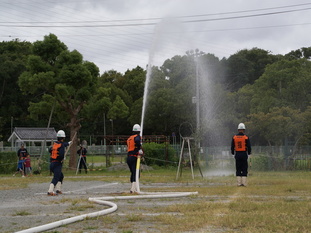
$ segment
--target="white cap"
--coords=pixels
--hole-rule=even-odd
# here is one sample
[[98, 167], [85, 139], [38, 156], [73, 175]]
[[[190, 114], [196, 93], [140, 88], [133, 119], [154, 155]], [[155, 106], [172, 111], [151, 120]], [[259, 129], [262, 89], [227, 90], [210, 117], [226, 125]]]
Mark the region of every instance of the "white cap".
[[238, 128], [238, 130], [241, 129], [245, 130], [246, 129], [244, 123], [239, 123]]
[[64, 131], [63, 130], [59, 130], [57, 133], [57, 137], [61, 137], [65, 138], [66, 136]]
[[133, 130], [131, 131], [141, 131], [141, 128], [139, 124], [135, 124], [133, 127]]

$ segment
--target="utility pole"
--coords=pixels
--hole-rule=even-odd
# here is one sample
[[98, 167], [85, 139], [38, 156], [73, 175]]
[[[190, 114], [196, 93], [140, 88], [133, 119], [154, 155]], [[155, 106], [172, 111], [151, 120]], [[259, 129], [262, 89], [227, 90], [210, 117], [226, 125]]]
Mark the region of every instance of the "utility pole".
[[196, 67], [196, 126], [197, 142], [198, 150], [200, 150], [200, 142], [199, 138], [200, 126], [200, 91], [199, 74], [199, 54], [197, 49], [194, 56]]
[[11, 135], [13, 132], [13, 116], [11, 116]]
[[201, 175], [203, 178], [203, 174], [200, 167], [199, 162], [199, 157], [201, 148], [200, 144], [201, 136], [200, 114], [200, 85], [199, 70], [200, 54], [198, 49], [196, 49], [195, 52], [194, 59], [195, 57], [196, 69], [196, 143], [197, 155], [195, 155], [194, 160], [195, 163], [196, 161]]
[[111, 123], [111, 127], [112, 137], [114, 135], [113, 130], [113, 119], [110, 119]]
[[104, 147], [106, 151], [106, 115], [104, 112]]

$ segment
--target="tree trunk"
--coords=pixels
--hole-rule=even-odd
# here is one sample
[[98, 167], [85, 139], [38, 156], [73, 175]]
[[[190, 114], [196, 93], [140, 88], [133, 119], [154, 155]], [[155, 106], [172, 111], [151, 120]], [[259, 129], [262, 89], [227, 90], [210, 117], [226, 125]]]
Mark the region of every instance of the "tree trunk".
[[77, 156], [78, 139], [77, 141], [78, 136], [78, 132], [81, 127], [80, 123], [79, 125], [79, 119], [78, 121], [76, 117], [74, 117], [71, 119], [71, 123], [69, 124], [70, 128], [70, 141], [72, 141], [72, 144], [70, 150], [70, 151], [69, 170], [75, 170], [77, 165]]
[[70, 141], [72, 141], [72, 144], [70, 148], [70, 152], [69, 167], [70, 170], [75, 170], [76, 168], [76, 160], [77, 144], [78, 132], [81, 127], [80, 120], [81, 122], [82, 118], [78, 119], [78, 115], [82, 108], [85, 102], [81, 102], [76, 108], [73, 108], [73, 104], [69, 102], [69, 103], [60, 101], [59, 104], [63, 107], [65, 111], [69, 113], [71, 117], [70, 119], [70, 123], [66, 124], [68, 125], [66, 126], [70, 128]]

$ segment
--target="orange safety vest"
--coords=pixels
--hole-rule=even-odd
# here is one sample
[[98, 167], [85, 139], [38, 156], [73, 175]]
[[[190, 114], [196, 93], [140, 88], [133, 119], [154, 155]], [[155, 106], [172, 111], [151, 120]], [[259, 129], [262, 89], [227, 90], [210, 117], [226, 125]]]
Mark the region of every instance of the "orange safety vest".
[[232, 138], [234, 139], [235, 151], [247, 151], [247, 148], [246, 141], [248, 138], [248, 136], [244, 135], [236, 135]]
[[136, 149], [135, 141], [134, 140], [137, 135], [138, 137], [138, 134], [137, 134], [130, 136], [127, 140], [127, 150], [128, 152], [133, 151]]
[[54, 143], [52, 148], [51, 157], [53, 159], [57, 159], [57, 158], [59, 155], [59, 149], [62, 145], [62, 143]]

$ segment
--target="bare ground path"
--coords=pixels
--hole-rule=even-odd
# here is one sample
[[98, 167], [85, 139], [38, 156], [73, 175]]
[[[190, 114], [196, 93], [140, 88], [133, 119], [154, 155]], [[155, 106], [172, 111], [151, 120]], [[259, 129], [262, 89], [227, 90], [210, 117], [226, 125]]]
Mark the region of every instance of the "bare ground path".
[[[129, 184], [120, 183], [116, 182], [108, 183], [97, 181], [84, 181], [80, 182], [72, 181], [65, 181], [64, 186], [64, 194], [55, 197], [47, 196], [46, 191], [48, 187], [48, 183], [36, 183], [30, 184], [28, 188], [9, 190], [0, 190], [1, 201], [0, 202], [0, 232], [14, 232], [75, 216], [101, 210], [109, 207], [99, 205], [88, 201], [88, 197], [98, 197], [123, 194], [128, 193], [129, 189]], [[118, 200], [114, 201], [118, 206], [118, 210], [114, 213], [96, 218], [88, 219], [51, 230], [51, 232], [162, 232], [157, 227], [156, 222], [152, 221], [153, 216], [161, 214], [161, 206], [171, 205], [175, 203], [183, 203], [195, 200], [191, 197], [180, 197], [178, 198], [146, 199], [132, 200]], [[142, 189], [148, 188], [180, 186], [180, 184], [157, 183], [140, 186]], [[154, 208], [158, 209], [155, 214]]]
[[[140, 187], [143, 192], [197, 191], [198, 195], [183, 197], [144, 199], [112, 200], [119, 207], [115, 212], [103, 216], [92, 218], [55, 228], [47, 232], [60, 233], [71, 232], [75, 233], [88, 232], [120, 233], [153, 232], [187, 233], [194, 232], [309, 232], [310, 226], [310, 173], [277, 173], [259, 174], [255, 177], [250, 177], [250, 186], [241, 188], [236, 186], [234, 177], [223, 177], [207, 179], [184, 180], [177, 183], [172, 177], [161, 176], [162, 181], [154, 182], [159, 180], [156, 174], [145, 175]], [[25, 188], [17, 188], [8, 190], [0, 190], [0, 232], [14, 232], [84, 214], [96, 212], [109, 208], [89, 201], [88, 197], [121, 196], [129, 195], [129, 189], [128, 176], [84, 176], [66, 176], [63, 195], [52, 197], [46, 194], [51, 177], [43, 177], [39, 179], [28, 178]], [[19, 177], [4, 177], [5, 181], [1, 183], [2, 189], [6, 188], [5, 183], [11, 184], [7, 187], [16, 187], [18, 179], [24, 179]], [[268, 216], [263, 221], [249, 222], [249, 218], [256, 218]], [[242, 225], [240, 218], [235, 218], [237, 216], [244, 217]]]

